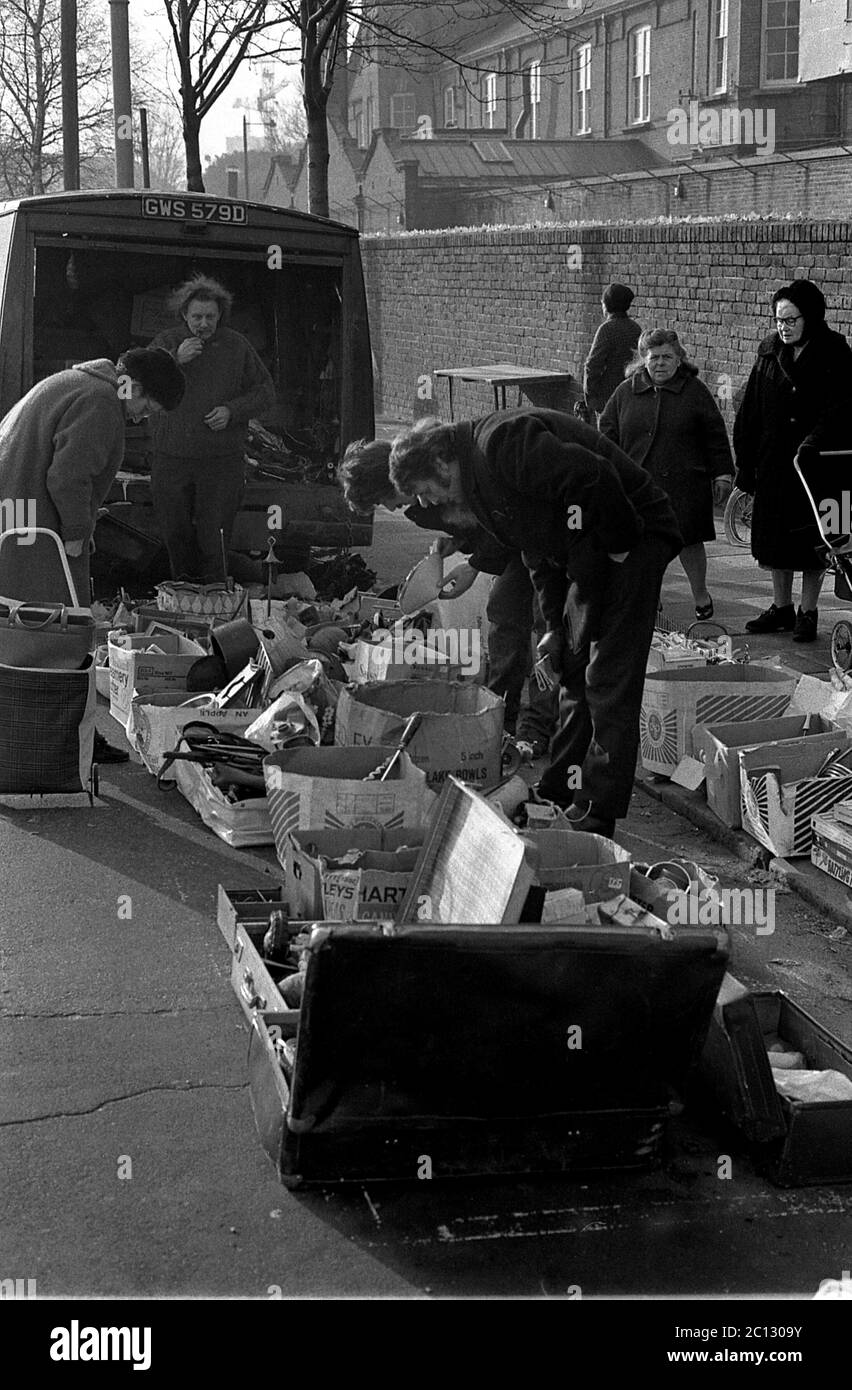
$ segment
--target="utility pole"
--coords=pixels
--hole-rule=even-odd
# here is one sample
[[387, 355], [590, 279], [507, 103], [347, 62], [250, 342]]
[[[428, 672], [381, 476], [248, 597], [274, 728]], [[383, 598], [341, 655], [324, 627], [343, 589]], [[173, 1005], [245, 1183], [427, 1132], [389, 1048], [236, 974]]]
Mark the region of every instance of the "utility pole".
[[61, 22], [61, 75], [63, 143], [63, 185], [65, 190], [75, 190], [80, 188], [79, 159], [79, 141], [76, 40], [77, 36], [77, 11], [76, 0], [61, 0], [60, 18]]
[[140, 123], [140, 134], [142, 169], [142, 186], [145, 190], [150, 188], [150, 173], [147, 111], [146, 107], [139, 107]]
[[247, 117], [243, 114], [242, 122], [243, 132], [243, 160], [244, 182], [244, 197], [247, 202], [250, 198], [249, 177], [248, 129]]
[[114, 113], [116, 187], [132, 189], [134, 185], [133, 133], [132, 116], [128, 12], [129, 0], [109, 0], [111, 30], [113, 99]]

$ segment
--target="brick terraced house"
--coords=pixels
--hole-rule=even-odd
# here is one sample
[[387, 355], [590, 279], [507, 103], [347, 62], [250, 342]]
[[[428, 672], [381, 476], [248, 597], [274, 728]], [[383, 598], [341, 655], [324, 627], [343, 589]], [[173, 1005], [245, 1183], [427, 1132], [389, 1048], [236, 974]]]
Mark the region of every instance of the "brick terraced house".
[[[331, 214], [371, 232], [550, 218], [641, 215], [682, 211], [784, 211], [759, 205], [768, 197], [792, 200], [788, 211], [818, 211], [794, 205], [801, 194], [776, 176], [775, 165], [801, 171], [842, 160], [847, 181], [852, 162], [852, 104], [851, 100], [852, 0], [561, 0], [541, 6], [540, 22], [518, 16], [510, 4], [494, 3], [488, 18], [463, 0], [453, 7], [418, 5], [406, 14], [411, 33], [440, 51], [412, 45], [392, 62], [387, 52], [351, 50], [335, 81], [330, 178]], [[294, 206], [307, 208], [306, 177], [301, 170], [292, 188]], [[400, 10], [393, 5], [388, 10], [398, 28]]]

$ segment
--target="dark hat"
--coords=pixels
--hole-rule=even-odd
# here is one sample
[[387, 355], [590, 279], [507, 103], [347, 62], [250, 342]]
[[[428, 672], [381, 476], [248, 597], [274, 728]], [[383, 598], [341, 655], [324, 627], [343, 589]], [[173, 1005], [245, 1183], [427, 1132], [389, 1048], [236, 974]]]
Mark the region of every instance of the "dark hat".
[[117, 363], [117, 369], [119, 373], [139, 382], [143, 393], [161, 405], [165, 411], [170, 411], [180, 404], [185, 392], [185, 377], [179, 365], [167, 351], [161, 348], [131, 348], [123, 353]]
[[606, 309], [610, 312], [627, 311], [635, 296], [631, 288], [619, 282], [612, 282], [603, 290], [602, 300]]
[[824, 321], [826, 312], [826, 301], [822, 293], [814, 283], [805, 279], [798, 279], [780, 289], [773, 295], [772, 302], [773, 311], [780, 300], [788, 300], [796, 306], [804, 317], [807, 329], [813, 327]]

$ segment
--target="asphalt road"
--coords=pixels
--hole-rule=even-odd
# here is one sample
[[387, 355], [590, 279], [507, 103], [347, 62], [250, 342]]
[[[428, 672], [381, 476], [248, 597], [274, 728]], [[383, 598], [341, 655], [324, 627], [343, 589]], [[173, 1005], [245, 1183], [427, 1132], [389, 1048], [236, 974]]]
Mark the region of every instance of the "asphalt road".
[[[249, 887], [279, 879], [273, 851], [233, 851], [207, 831], [178, 793], [161, 793], [141, 764], [104, 769], [99, 804], [0, 801], [0, 1055], [3, 1059], [0, 1111], [0, 1278], [35, 1279], [39, 1297], [140, 1296], [445, 1298], [482, 1296], [565, 1297], [579, 1286], [583, 1297], [812, 1298], [823, 1279], [840, 1278], [852, 1246], [852, 1187], [779, 1190], [757, 1175], [739, 1140], [696, 1107], [675, 1120], [661, 1168], [588, 1180], [473, 1181], [286, 1191], [256, 1140], [246, 1079], [247, 1032], [229, 984], [229, 957], [215, 920], [216, 886]], [[734, 969], [747, 983], [784, 988], [852, 1043], [849, 946], [830, 937], [830, 926], [798, 899], [779, 893], [775, 935], [759, 938], [747, 927], [734, 931]], [[636, 795], [623, 840], [638, 859], [679, 854], [706, 864], [728, 884], [743, 883], [744, 866], [737, 858], [661, 805]], [[736, 631], [765, 601], [765, 583], [746, 558], [721, 546], [711, 562], [711, 584], [720, 617]], [[429, 538], [387, 515], [379, 518], [371, 561], [383, 580], [395, 581], [424, 550]], [[794, 649], [786, 637], [784, 651], [804, 669], [825, 669], [825, 642]], [[666, 586], [665, 609], [675, 620], [686, 614], [685, 581], [676, 574]], [[115, 739], [118, 730], [102, 707], [98, 724]], [[722, 1157], [731, 1158], [731, 1177], [720, 1177]]]

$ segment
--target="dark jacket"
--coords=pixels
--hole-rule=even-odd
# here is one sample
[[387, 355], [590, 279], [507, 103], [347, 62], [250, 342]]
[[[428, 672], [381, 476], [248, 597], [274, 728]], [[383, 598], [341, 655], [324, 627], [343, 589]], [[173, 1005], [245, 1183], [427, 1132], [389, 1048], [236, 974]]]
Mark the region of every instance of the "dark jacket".
[[441, 506], [422, 506], [414, 504], [404, 510], [405, 517], [420, 528], [452, 536], [459, 552], [468, 555], [471, 566], [478, 571], [496, 575], [503, 573], [513, 553], [481, 528], [462, 531], [444, 520]]
[[664, 493], [641, 467], [593, 428], [562, 412], [539, 410], [501, 411], [454, 427], [464, 497], [483, 529], [509, 550], [523, 552], [541, 600], [544, 617], [549, 627], [561, 626], [569, 584], [591, 600], [601, 591], [610, 561], [608, 555], [630, 551], [646, 537], [657, 538], [669, 559], [678, 553], [682, 544], [674, 513]]
[[[844, 336], [822, 324], [812, 331], [797, 360], [775, 332], [761, 343], [735, 422], [733, 439], [737, 466], [736, 485], [755, 495], [751, 531], [752, 552], [759, 564], [770, 568], [800, 570], [820, 567], [813, 548], [822, 539], [800, 481], [792, 466], [797, 449], [852, 449], [849, 409], [852, 398], [852, 352]], [[818, 461], [815, 457], [803, 469], [817, 505], [824, 499], [841, 499], [843, 491], [852, 487], [852, 459]]]
[[621, 384], [611, 396], [599, 422], [599, 430], [648, 471], [670, 498], [686, 546], [714, 539], [712, 480], [719, 476], [733, 474], [734, 465], [724, 421], [714, 399], [691, 364], [683, 364], [669, 381], [656, 387], [643, 368]]
[[[244, 450], [249, 419], [271, 409], [275, 403], [275, 389], [269, 373], [252, 346], [243, 335], [229, 328], [220, 326], [195, 359], [181, 366], [187, 386], [182, 402], [174, 411], [152, 417], [151, 426], [156, 452], [171, 456], [193, 458], [234, 458]], [[192, 336], [184, 325], [159, 334], [151, 341], [150, 347], [163, 347], [175, 357], [180, 343]], [[224, 430], [214, 431], [204, 424], [204, 416], [216, 406], [228, 406], [232, 419]]]
[[625, 369], [632, 357], [641, 333], [641, 326], [622, 310], [610, 314], [597, 330], [584, 367], [583, 385], [586, 406], [599, 412], [603, 410], [613, 391], [623, 382]]
[[[118, 378], [114, 364], [107, 359], [96, 359], [48, 377], [36, 384], [0, 422], [0, 501], [19, 498], [28, 502], [22, 522], [56, 531], [62, 541], [84, 541], [83, 554], [68, 561], [81, 605], [90, 603], [88, 543], [93, 534], [97, 512], [107, 494], [123, 458], [125, 443], [125, 408], [118, 395]], [[70, 602], [60, 560], [54, 545], [46, 537], [36, 537], [30, 545], [9, 539], [0, 550], [0, 592], [2, 596], [41, 602]]]

